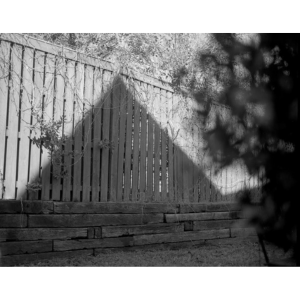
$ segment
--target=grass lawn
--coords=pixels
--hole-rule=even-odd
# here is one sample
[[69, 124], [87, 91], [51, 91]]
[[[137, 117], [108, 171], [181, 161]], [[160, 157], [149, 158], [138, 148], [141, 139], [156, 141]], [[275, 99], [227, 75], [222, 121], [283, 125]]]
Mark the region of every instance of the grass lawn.
[[[169, 267], [174, 266], [178, 267], [215, 266], [264, 266], [265, 260], [259, 244], [255, 242], [247, 241], [233, 244], [196, 246], [187, 248], [183, 248], [175, 250], [159, 249], [145, 249], [133, 250], [127, 249], [126, 251], [118, 249], [112, 250], [107, 250], [96, 256], [89, 256], [66, 259], [59, 259], [45, 260], [25, 266], [54, 266], [58, 267], [69, 266], [84, 266], [88, 267], [97, 266], [114, 266], [118, 267], [125, 266], [155, 266], [160, 267], [167, 266]], [[271, 245], [266, 246], [270, 261], [291, 257], [291, 253], [284, 253], [284, 251]]]

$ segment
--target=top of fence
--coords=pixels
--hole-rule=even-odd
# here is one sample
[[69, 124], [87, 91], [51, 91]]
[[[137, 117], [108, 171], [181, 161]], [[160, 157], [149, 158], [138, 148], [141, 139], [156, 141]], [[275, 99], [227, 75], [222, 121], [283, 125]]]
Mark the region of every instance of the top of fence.
[[[34, 49], [55, 55], [61, 56], [67, 59], [77, 61], [81, 63], [89, 65], [114, 72], [114, 67], [113, 63], [94, 57], [85, 54], [75, 50], [62, 46], [57, 45], [35, 38], [27, 36], [22, 34], [10, 33], [0, 33], [0, 40], [11, 42]], [[171, 92], [175, 92], [174, 91], [167, 82], [158, 79], [145, 74], [142, 74], [133, 70], [128, 71], [122, 71], [121, 74], [127, 76], [133, 77], [135, 79]]]

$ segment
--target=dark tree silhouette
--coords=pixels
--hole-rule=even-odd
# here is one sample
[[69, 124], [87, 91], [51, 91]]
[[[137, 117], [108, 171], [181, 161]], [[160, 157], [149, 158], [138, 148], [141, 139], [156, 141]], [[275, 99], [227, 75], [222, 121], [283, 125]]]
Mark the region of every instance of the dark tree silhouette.
[[[296, 161], [297, 157], [297, 133], [299, 82], [299, 34], [264, 34], [256, 35], [256, 40], [243, 41], [241, 36], [234, 34], [214, 34], [218, 50], [214, 52], [198, 53], [197, 67], [204, 75], [201, 80], [202, 84], [197, 85], [197, 77], [190, 81], [189, 91], [205, 109], [199, 112], [202, 121], [207, 123], [210, 105], [212, 101], [229, 106], [231, 109], [229, 117], [225, 119], [218, 115], [213, 129], [207, 132], [206, 137], [208, 149], [215, 162], [221, 167], [231, 164], [234, 160], [242, 159], [251, 175], [260, 175], [262, 194], [259, 206], [252, 202], [250, 191], [243, 192], [240, 198], [241, 205], [262, 238], [269, 241], [286, 250], [292, 249], [296, 257], [297, 250], [297, 192], [298, 170]], [[182, 81], [184, 76], [188, 77], [189, 70], [180, 70], [177, 82]], [[299, 255], [296, 262], [299, 266]]]

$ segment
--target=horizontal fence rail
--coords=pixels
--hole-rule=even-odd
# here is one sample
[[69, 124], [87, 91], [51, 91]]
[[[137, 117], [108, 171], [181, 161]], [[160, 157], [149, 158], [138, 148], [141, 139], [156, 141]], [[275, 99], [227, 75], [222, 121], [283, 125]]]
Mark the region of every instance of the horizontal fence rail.
[[[203, 130], [198, 123], [192, 99], [182, 99], [165, 83], [145, 75], [129, 73], [115, 74], [112, 64], [54, 45], [18, 34], [0, 34], [0, 199], [20, 199], [86, 202], [204, 202], [233, 201], [237, 191], [245, 186], [253, 188], [254, 196], [259, 194], [258, 179], [247, 175], [245, 168], [239, 163], [216, 174], [204, 149]], [[215, 105], [215, 110], [221, 110], [225, 118], [227, 108]]]

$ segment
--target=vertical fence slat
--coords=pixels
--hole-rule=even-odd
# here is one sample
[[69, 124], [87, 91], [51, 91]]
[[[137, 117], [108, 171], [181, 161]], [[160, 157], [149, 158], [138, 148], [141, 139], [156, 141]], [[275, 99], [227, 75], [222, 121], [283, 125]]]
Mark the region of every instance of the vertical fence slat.
[[101, 99], [102, 83], [102, 69], [96, 68], [94, 74], [94, 119], [93, 124], [94, 128], [93, 145], [93, 163], [92, 186], [92, 202], [99, 202], [100, 180], [100, 157], [101, 153], [99, 144], [101, 140], [101, 133], [102, 111], [102, 103]]
[[[43, 119], [45, 123], [51, 123], [53, 116], [53, 111], [54, 89], [54, 79], [55, 61], [55, 57], [52, 55], [47, 55], [46, 59], [45, 72], [44, 100], [43, 113]], [[50, 154], [51, 156], [50, 150], [48, 150], [44, 147], [42, 147], [42, 160], [41, 164], [42, 170], [41, 168], [42, 174], [42, 200], [50, 200], [50, 183], [51, 159]]]
[[166, 116], [167, 118], [166, 111], [167, 104], [166, 101], [166, 92], [165, 90], [161, 90], [161, 194], [162, 200], [163, 202], [167, 201], [167, 172], [166, 168], [167, 160], [167, 142], [166, 131], [167, 121]]
[[[223, 185], [223, 180], [224, 172], [222, 171], [220, 172], [218, 172], [217, 177], [218, 180], [217, 181], [215, 185], [214, 187], [213, 185], [212, 196], [212, 201], [222, 201]], [[214, 193], [214, 188], [215, 189], [217, 189], [218, 193], [216, 194]]]
[[199, 171], [199, 176], [198, 180], [199, 184], [199, 202], [204, 202], [205, 200], [205, 158], [206, 158], [204, 150], [204, 146], [203, 133], [203, 128], [199, 127], [198, 132], [198, 147]]
[[84, 134], [83, 145], [84, 149], [83, 158], [83, 176], [82, 199], [83, 202], [89, 202], [90, 200], [91, 185], [90, 183], [91, 177], [90, 179], [91, 171], [90, 172], [91, 164], [91, 145], [92, 123], [92, 114], [93, 92], [93, 68], [90, 66], [86, 66], [85, 72], [84, 91]]
[[117, 193], [116, 197], [118, 202], [121, 202], [123, 197], [123, 177], [124, 169], [125, 135], [126, 119], [127, 111], [127, 107], [126, 103], [127, 99], [125, 83], [125, 78], [121, 77], [119, 81], [119, 85], [118, 90], [119, 88], [120, 106], [120, 114], [119, 135], [119, 144], [118, 163], [117, 184]]
[[194, 127], [194, 133], [193, 137], [194, 141], [194, 148], [195, 146], [194, 153], [195, 160], [193, 169], [194, 171], [193, 175], [194, 177], [194, 201], [196, 204], [199, 200], [199, 160], [199, 156], [197, 155], [199, 150], [199, 128], [196, 124]]
[[132, 200], [134, 201], [138, 201], [138, 192], [139, 170], [139, 141], [140, 119], [140, 105], [136, 89], [137, 82], [135, 80], [134, 87], [135, 85], [134, 102], [134, 126], [133, 147], [133, 157], [132, 178]]
[[140, 199], [143, 203], [145, 201], [146, 183], [146, 150], [147, 128], [147, 116], [146, 103], [147, 103], [145, 90], [147, 87], [145, 83], [141, 83], [140, 87], [140, 97], [138, 98], [141, 104], [141, 128], [140, 149], [140, 186], [139, 190], [140, 194]]
[[184, 202], [188, 202], [189, 196], [189, 190], [190, 186], [189, 177], [189, 170], [187, 157], [185, 153], [183, 151], [182, 156], [182, 161], [183, 179], [183, 200]]
[[160, 140], [161, 136], [160, 123], [159, 125], [160, 119], [160, 89], [155, 87], [154, 90], [154, 106], [156, 111], [155, 112], [155, 122], [154, 153], [154, 191], [155, 201], [161, 201], [160, 188], [160, 157], [161, 153], [160, 150]]
[[[171, 130], [170, 126], [171, 126], [169, 122], [168, 124], [168, 130], [169, 134], [168, 143], [168, 191], [169, 195], [168, 196], [169, 200], [174, 201], [174, 173], [174, 148], [173, 140], [175, 137], [175, 133]], [[173, 115], [172, 109], [173, 101], [172, 97], [173, 97], [171, 92], [167, 92], [167, 99], [168, 115], [169, 119], [172, 119], [172, 113]]]
[[84, 65], [80, 63], [77, 63], [76, 68], [76, 79], [75, 96], [74, 119], [74, 163], [73, 186], [73, 201], [77, 202], [81, 201], [82, 184], [81, 180], [82, 176], [82, 159], [83, 161], [82, 154], [82, 136], [83, 132], [82, 128], [83, 124], [83, 106], [84, 76]]
[[133, 99], [132, 90], [129, 85], [129, 84], [128, 80], [126, 85], [127, 91], [126, 90], [127, 95], [127, 108], [126, 129], [126, 139], [125, 160], [124, 181], [124, 201], [129, 201], [130, 199], [131, 187], [131, 181], [132, 159], [132, 119]]
[[[55, 91], [54, 116], [54, 121], [58, 121], [62, 119], [63, 115], [64, 103], [65, 77], [66, 68], [65, 64], [65, 60], [62, 58], [57, 58], [56, 63], [55, 70], [56, 74]], [[54, 155], [55, 157], [52, 168], [52, 200], [61, 200], [61, 168], [62, 168], [60, 160], [60, 156], [62, 149], [58, 149], [52, 154], [52, 158]], [[59, 133], [59, 138], [62, 138], [62, 127]]]
[[153, 115], [153, 88], [152, 86], [148, 86], [149, 103], [148, 104], [148, 139], [147, 160], [147, 195], [146, 197], [148, 201], [153, 201], [153, 152], [154, 148], [153, 141], [153, 135], [154, 133], [153, 128], [154, 124]]
[[18, 185], [17, 195], [17, 199], [27, 199], [27, 192], [26, 188], [28, 176], [29, 156], [30, 156], [29, 149], [30, 139], [29, 141], [30, 131], [31, 109], [32, 83], [33, 84], [32, 78], [33, 68], [33, 50], [28, 48], [24, 48], [23, 69], [23, 88], [20, 111], [21, 115], [20, 132], [19, 157]]
[[232, 170], [232, 166], [229, 173], [228, 183], [229, 185], [229, 189], [228, 193], [229, 191], [228, 201], [234, 201], [233, 192], [232, 194], [233, 188], [233, 181]]
[[179, 146], [177, 144], [176, 149], [176, 156], [177, 166], [176, 170], [177, 176], [177, 189], [178, 201], [181, 202], [182, 202], [183, 198], [183, 187], [184, 189], [183, 182], [183, 153]]
[[[40, 138], [40, 126], [38, 123], [38, 116], [40, 119], [42, 115], [43, 99], [44, 72], [44, 66], [45, 54], [44, 52], [36, 51], [35, 54], [34, 80], [34, 90], [33, 105], [32, 124], [35, 128], [31, 135], [32, 138], [37, 137], [35, 138]], [[29, 183], [33, 183], [37, 182], [40, 183], [40, 179], [41, 163], [40, 159], [41, 157], [41, 149], [31, 141], [31, 151], [30, 170]], [[29, 199], [38, 199], [39, 193], [33, 190], [29, 192]]]
[[15, 45], [12, 47], [11, 64], [11, 79], [10, 92], [9, 107], [8, 126], [8, 130], [6, 163], [5, 186], [5, 192], [4, 199], [13, 199], [15, 198], [17, 158], [18, 134], [18, 122], [19, 106], [20, 94], [21, 72], [22, 50], [21, 46]]
[[65, 99], [64, 114], [65, 118], [64, 129], [64, 135], [66, 136], [66, 140], [64, 148], [64, 164], [62, 196], [62, 201], [70, 201], [71, 199], [70, 193], [72, 188], [72, 148], [73, 142], [72, 138], [73, 124], [73, 114], [74, 96], [75, 74], [75, 62], [69, 60], [67, 63], [66, 75], [65, 88]]
[[224, 190], [223, 197], [223, 201], [227, 201], [229, 200], [228, 193], [228, 187], [229, 181], [228, 176], [228, 172], [227, 168], [223, 171], [225, 171], [225, 175], [224, 182], [223, 181], [224, 185], [223, 192]]
[[178, 151], [177, 147], [175, 143], [175, 140], [173, 140], [173, 156], [174, 166], [173, 164], [174, 172], [174, 179], [173, 177], [174, 183], [174, 200], [177, 204], [178, 202], [178, 169]]
[[189, 154], [188, 159], [188, 166], [189, 170], [188, 174], [189, 182], [190, 186], [188, 196], [188, 201], [190, 202], [194, 202], [194, 192], [196, 181], [196, 179], [194, 175], [194, 164], [193, 160], [195, 148], [194, 141], [194, 124], [192, 128], [191, 126], [192, 133], [191, 131], [191, 138]]
[[10, 61], [9, 62], [10, 53], [10, 44], [1, 40], [0, 45], [0, 200], [3, 194], [4, 180], [4, 154], [5, 150], [6, 130], [7, 103], [9, 79], [9, 67]]
[[117, 183], [118, 163], [118, 159], [119, 139], [118, 141], [119, 133], [119, 120], [120, 98], [120, 91], [119, 87], [120, 83], [118, 79], [114, 78], [112, 87], [113, 91], [112, 97], [111, 118], [111, 139], [113, 147], [110, 152], [110, 188], [109, 193], [111, 202], [117, 202]]
[[107, 202], [108, 198], [108, 184], [109, 172], [108, 168], [109, 164], [109, 151], [110, 151], [109, 147], [105, 147], [105, 143], [109, 143], [110, 141], [109, 137], [110, 123], [110, 116], [111, 94], [111, 85], [110, 87], [111, 72], [107, 71], [104, 71], [103, 84], [103, 132], [102, 141], [104, 146], [102, 149], [102, 156], [101, 179], [101, 202]]

